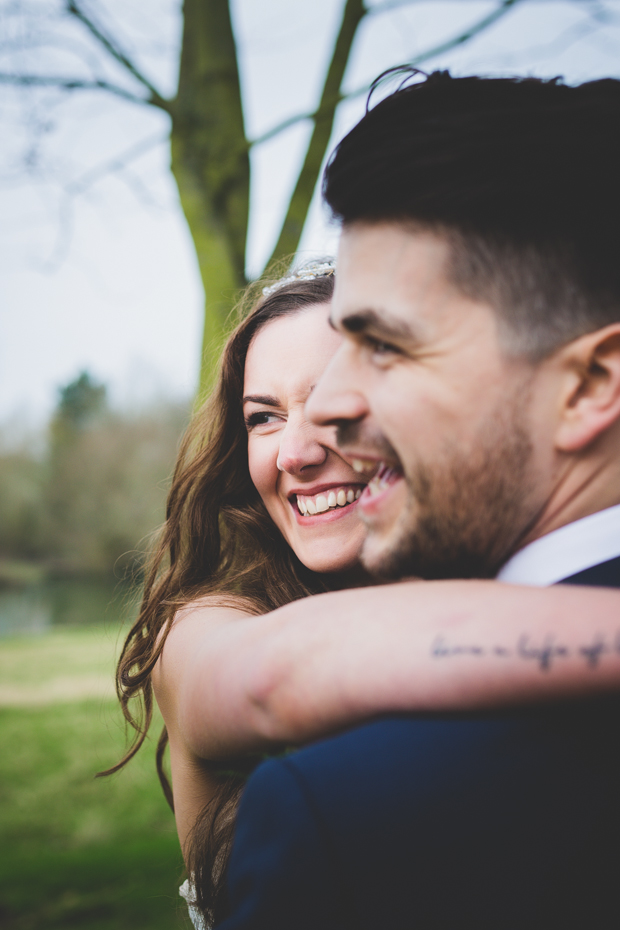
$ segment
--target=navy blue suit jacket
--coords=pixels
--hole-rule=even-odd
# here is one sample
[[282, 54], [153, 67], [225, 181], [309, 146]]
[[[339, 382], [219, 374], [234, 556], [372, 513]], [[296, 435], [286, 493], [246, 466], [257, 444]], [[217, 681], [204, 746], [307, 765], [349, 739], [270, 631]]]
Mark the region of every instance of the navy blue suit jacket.
[[[620, 697], [509, 712], [452, 716], [401, 716], [382, 719], [260, 766], [250, 779], [241, 804], [229, 874], [229, 915], [219, 930], [449, 930], [464, 928], [479, 930], [608, 930], [620, 928]], [[569, 581], [620, 587], [620, 558], [586, 572]]]

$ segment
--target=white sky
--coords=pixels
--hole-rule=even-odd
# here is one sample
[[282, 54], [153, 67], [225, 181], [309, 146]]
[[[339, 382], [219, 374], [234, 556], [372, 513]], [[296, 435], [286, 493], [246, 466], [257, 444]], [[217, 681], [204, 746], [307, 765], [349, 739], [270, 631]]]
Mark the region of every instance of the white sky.
[[[66, 207], [59, 191], [94, 168], [144, 140], [166, 136], [167, 116], [98, 93], [61, 99], [52, 93], [21, 96], [0, 86], [0, 124], [3, 128], [0, 176], [0, 421], [29, 426], [43, 422], [55, 403], [58, 389], [85, 368], [108, 385], [117, 404], [142, 403], [158, 393], [189, 397], [196, 384], [203, 296], [191, 242], [168, 167], [169, 149], [164, 141], [131, 163], [129, 184], [122, 175], [106, 176]], [[344, 0], [232, 0], [233, 16], [238, 45], [248, 137], [254, 138], [287, 117], [315, 107]], [[562, 75], [571, 83], [602, 76], [620, 77], [620, 2], [564, 2], [560, 0], [525, 0], [473, 43], [427, 62], [425, 69], [450, 68], [455, 73]], [[445, 40], [495, 8], [496, 3], [473, 0], [434, 0], [414, 3], [366, 18], [359, 32], [344, 83], [349, 91], [368, 83], [383, 70]], [[252, 151], [251, 218], [248, 245], [248, 272], [257, 274], [270, 254], [309, 134], [308, 124], [301, 124]], [[166, 93], [173, 92], [178, 52], [180, 21], [178, 0], [90, 0], [93, 9], [121, 27], [125, 45], [136, 50], [145, 72]], [[337, 237], [316, 196], [301, 246], [307, 254], [335, 252]], [[85, 73], [73, 50], [80, 31], [73, 28], [63, 32], [64, 45], [51, 63], [41, 52], [40, 68], [54, 66], [63, 74]], [[55, 130], [42, 133], [40, 169], [30, 175], [21, 171], [33, 123], [45, 130], [47, 121], [56, 122]], [[362, 116], [364, 97], [340, 106], [332, 144]], [[42, 11], [55, 8], [58, 0], [36, 0]], [[120, 73], [106, 64], [111, 78]]]

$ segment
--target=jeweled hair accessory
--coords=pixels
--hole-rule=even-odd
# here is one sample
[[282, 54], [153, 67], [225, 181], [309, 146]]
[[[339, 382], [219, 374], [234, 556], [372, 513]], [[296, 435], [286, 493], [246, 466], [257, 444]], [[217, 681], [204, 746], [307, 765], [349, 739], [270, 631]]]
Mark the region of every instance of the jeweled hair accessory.
[[300, 280], [310, 280], [315, 278], [334, 275], [336, 268], [336, 261], [331, 261], [310, 263], [302, 267], [296, 272], [275, 282], [274, 284], [264, 287], [262, 291], [263, 296], [268, 296], [287, 284]]

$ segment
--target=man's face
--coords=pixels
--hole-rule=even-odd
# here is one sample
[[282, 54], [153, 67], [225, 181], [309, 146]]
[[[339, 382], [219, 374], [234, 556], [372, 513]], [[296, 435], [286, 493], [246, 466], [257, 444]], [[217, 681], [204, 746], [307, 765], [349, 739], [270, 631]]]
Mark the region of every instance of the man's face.
[[545, 502], [535, 476], [537, 464], [531, 439], [530, 406], [534, 370], [527, 362], [508, 358], [499, 347], [496, 318], [490, 307], [463, 296], [449, 281], [446, 272], [450, 249], [444, 239], [427, 232], [413, 231], [399, 224], [355, 224], [343, 230], [331, 322], [346, 337], [309, 401], [307, 415], [319, 424], [336, 423], [340, 448], [355, 467], [378, 472], [360, 499], [359, 512], [369, 530], [362, 557], [367, 569], [386, 577], [417, 575], [427, 578], [493, 576], [534, 524]]

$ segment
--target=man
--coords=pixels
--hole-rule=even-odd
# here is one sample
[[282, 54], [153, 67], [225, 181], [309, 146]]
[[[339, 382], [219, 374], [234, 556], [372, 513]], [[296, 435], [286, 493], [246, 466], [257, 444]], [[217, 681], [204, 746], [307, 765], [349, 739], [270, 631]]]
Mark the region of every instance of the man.
[[[382, 101], [341, 142], [326, 171], [325, 198], [343, 225], [332, 319], [344, 342], [310, 400], [309, 413], [317, 423], [337, 425], [340, 447], [358, 469], [375, 475], [359, 504], [369, 531], [362, 558], [369, 569], [384, 578], [494, 578], [524, 584], [594, 584], [620, 588], [620, 265], [618, 255], [620, 82], [602, 80], [573, 89], [553, 81], [457, 79], [441, 72]], [[620, 700], [609, 699], [466, 717], [395, 717], [362, 727], [261, 767], [250, 781], [242, 804], [230, 872], [231, 917], [221, 926], [232, 928], [550, 928], [618, 926], [615, 886], [620, 849], [619, 751]], [[476, 646], [451, 642], [448, 635], [435, 645], [442, 662]], [[591, 661], [619, 645], [599, 636], [592, 617]], [[550, 640], [537, 651], [542, 667], [561, 654], [562, 646]]]

